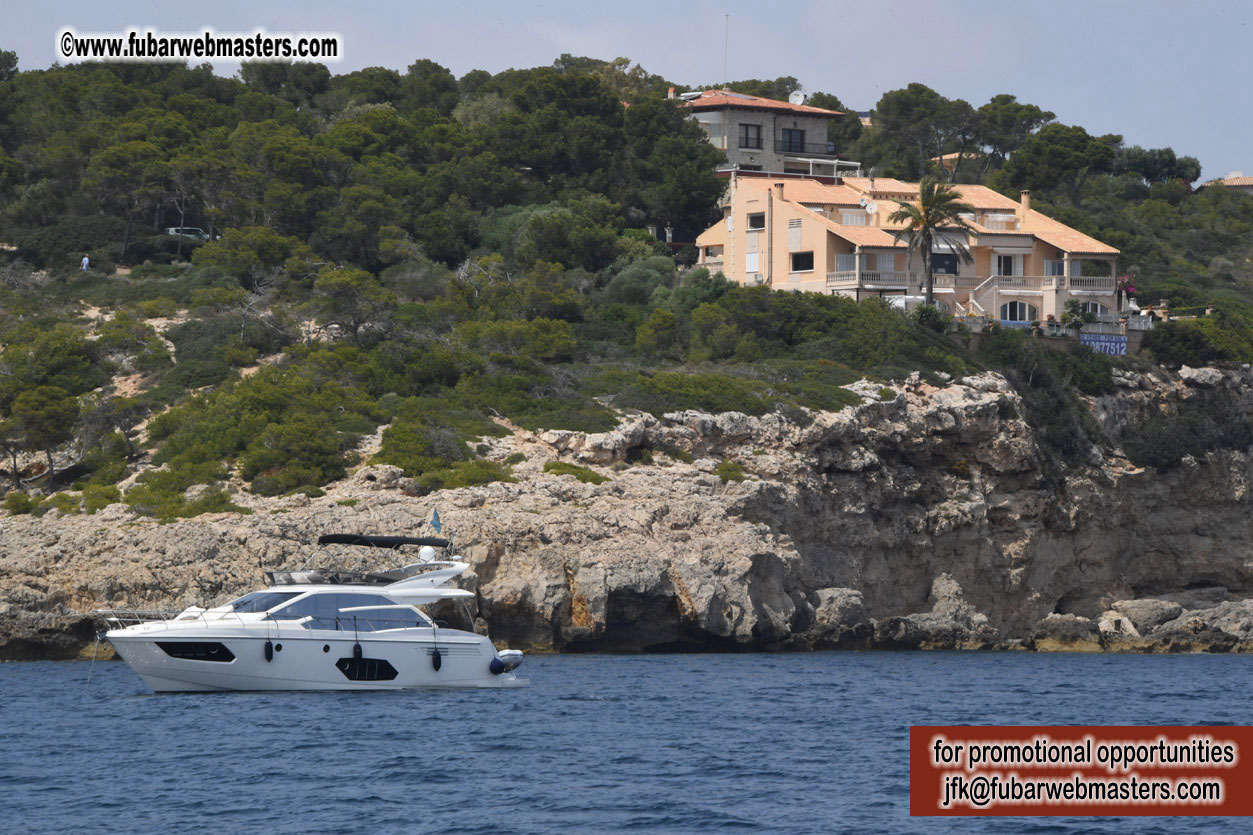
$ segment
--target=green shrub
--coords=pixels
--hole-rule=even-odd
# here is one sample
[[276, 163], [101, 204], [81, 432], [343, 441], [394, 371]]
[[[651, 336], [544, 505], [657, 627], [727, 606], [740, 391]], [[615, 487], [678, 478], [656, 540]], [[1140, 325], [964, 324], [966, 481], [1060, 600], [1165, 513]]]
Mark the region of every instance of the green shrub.
[[93, 514], [111, 504], [122, 501], [121, 491], [114, 485], [89, 484], [84, 487], [82, 492], [83, 508], [88, 514]]
[[1166, 472], [1174, 468], [1188, 455], [1201, 459], [1209, 451], [1224, 449], [1247, 450], [1253, 443], [1253, 429], [1232, 397], [1225, 393], [1216, 393], [1195, 398], [1180, 404], [1175, 415], [1157, 415], [1140, 424], [1128, 427], [1122, 438], [1123, 449], [1129, 459], [1138, 466], [1155, 468], [1158, 472]]
[[1113, 362], [1106, 356], [1081, 345], [1072, 345], [1066, 352], [1050, 351], [1050, 358], [1056, 371], [1061, 375], [1064, 384], [1077, 388], [1082, 393], [1094, 396], [1112, 393], [1115, 389], [1112, 372]]
[[299, 414], [283, 422], [269, 424], [239, 457], [241, 476], [251, 482], [252, 491], [262, 495], [275, 496], [306, 487], [313, 487], [345, 477], [345, 465], [338, 432], [312, 415]]
[[753, 415], [769, 413], [775, 402], [768, 395], [766, 387], [760, 382], [733, 377], [720, 373], [692, 374], [680, 372], [658, 372], [651, 374], [640, 374], [636, 383], [626, 388], [615, 401], [615, 405], [647, 411], [659, 417], [666, 413], [692, 409], [714, 413], [737, 411]]
[[474, 460], [457, 462], [446, 468], [425, 472], [415, 480], [419, 490], [423, 494], [445, 489], [453, 489], [476, 486], [499, 481], [506, 482], [516, 481], [508, 469], [495, 462]]
[[716, 468], [716, 472], [723, 484], [733, 481], [739, 482], [744, 481], [746, 477], [741, 464], [730, 459], [722, 459]]
[[123, 496], [123, 501], [137, 513], [165, 520], [181, 517], [189, 517], [210, 512], [227, 512], [248, 513], [247, 509], [236, 506], [225, 491], [217, 488], [205, 491], [198, 499], [187, 501], [185, 491], [194, 484], [209, 484], [224, 478], [227, 474], [219, 461], [195, 465], [186, 465], [165, 469], [148, 471], [140, 476], [136, 485]]
[[179, 311], [177, 302], [170, 298], [160, 297], [159, 298], [142, 301], [135, 306], [145, 318], [169, 318]]
[[689, 464], [693, 462], [693, 457], [688, 451], [670, 442], [663, 441], [654, 443], [653, 448], [655, 451], [666, 455], [674, 460]]
[[910, 315], [913, 321], [920, 326], [939, 333], [945, 333], [950, 329], [953, 321], [952, 317], [944, 313], [935, 305], [922, 304], [914, 308]]
[[560, 461], [548, 461], [543, 468], [543, 472], [556, 475], [571, 475], [581, 482], [593, 484], [600, 484], [610, 480], [607, 476], [602, 475], [582, 466]]
[[24, 491], [16, 490], [11, 490], [5, 496], [3, 503], [4, 508], [10, 515], [29, 515], [39, 508], [42, 500], [38, 497], [33, 497]]
[[43, 510], [54, 509], [58, 511], [63, 515], [76, 515], [80, 513], [82, 509], [79, 496], [74, 496], [65, 492], [58, 492], [46, 498], [43, 504]]
[[505, 465], [512, 466], [526, 461], [526, 455], [521, 452], [516, 452], [509, 455], [505, 460]]
[[464, 441], [460, 440], [454, 431], [446, 427], [434, 426], [419, 417], [400, 418], [383, 431], [379, 453], [371, 460], [376, 462], [400, 467], [408, 477], [416, 477], [431, 471], [446, 469], [456, 463], [470, 458], [470, 452]]
[[465, 322], [458, 326], [458, 335], [470, 345], [487, 353], [518, 353], [539, 360], [554, 362], [563, 362], [572, 359], [578, 344], [572, 326], [568, 321], [539, 318], [529, 321], [507, 321]]

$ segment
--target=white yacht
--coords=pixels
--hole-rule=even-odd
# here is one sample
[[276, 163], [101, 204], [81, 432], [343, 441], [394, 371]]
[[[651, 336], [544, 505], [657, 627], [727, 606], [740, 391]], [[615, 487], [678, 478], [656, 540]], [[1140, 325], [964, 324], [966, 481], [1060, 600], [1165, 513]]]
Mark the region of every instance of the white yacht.
[[441, 626], [418, 607], [426, 604], [471, 599], [474, 593], [446, 585], [470, 566], [456, 558], [438, 559], [434, 548], [450, 549], [449, 540], [439, 538], [333, 534], [320, 537], [317, 544], [360, 546], [395, 557], [403, 546], [420, 546], [417, 562], [382, 571], [308, 567], [292, 572], [266, 572], [271, 586], [214, 608], [192, 607], [176, 614], [161, 615], [105, 610], [98, 612], [110, 628], [103, 634], [126, 663], [155, 691], [275, 690], [355, 690], [421, 687], [506, 687], [526, 684], [512, 672], [523, 662], [520, 650], [497, 651], [486, 636]]

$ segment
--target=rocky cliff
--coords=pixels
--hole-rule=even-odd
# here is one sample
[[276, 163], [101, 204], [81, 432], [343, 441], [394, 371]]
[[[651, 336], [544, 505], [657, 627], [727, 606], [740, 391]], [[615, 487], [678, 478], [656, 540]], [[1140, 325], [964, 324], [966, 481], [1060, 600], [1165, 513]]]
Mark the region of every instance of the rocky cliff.
[[[204, 516], [165, 524], [135, 516], [121, 503], [92, 515], [0, 518], [0, 658], [73, 657], [89, 649], [94, 630], [86, 613], [98, 607], [167, 609], [222, 600], [258, 586], [262, 569], [299, 566], [325, 531], [416, 533], [436, 506], [472, 569], [463, 584], [476, 592], [474, 618], [500, 644], [538, 651], [720, 649], [1001, 647], [1170, 651], [1247, 649], [1253, 645], [1253, 503], [1248, 490], [1253, 463], [1246, 452], [1216, 452], [1163, 474], [1134, 467], [1115, 449], [1091, 449], [1089, 466], [1051, 477], [1014, 391], [1002, 378], [988, 373], [935, 387], [914, 379], [888, 392], [877, 385], [854, 385], [866, 402], [835, 413], [813, 413], [798, 421], [774, 415], [675, 413], [661, 419], [629, 414], [615, 431], [599, 435], [555, 431], [486, 440], [492, 459], [526, 456], [514, 469], [518, 481], [417, 496], [395, 467], [364, 467], [319, 498], [264, 499], [235, 492], [251, 513]], [[1253, 373], [1246, 369], [1118, 374], [1116, 393], [1088, 403], [1097, 420], [1111, 430], [1211, 388], [1228, 388], [1252, 411]], [[552, 459], [578, 463], [609, 477], [599, 485], [541, 471]]]

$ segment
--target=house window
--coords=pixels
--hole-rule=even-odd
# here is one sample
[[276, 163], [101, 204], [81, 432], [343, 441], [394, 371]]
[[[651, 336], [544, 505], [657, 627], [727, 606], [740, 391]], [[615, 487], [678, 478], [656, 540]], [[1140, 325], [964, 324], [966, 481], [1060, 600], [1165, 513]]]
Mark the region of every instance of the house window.
[[812, 272], [814, 267], [814, 255], [811, 250], [806, 252], [796, 252], [791, 254], [791, 272], [795, 273], [800, 272]]
[[1085, 301], [1078, 305], [1080, 313], [1087, 314], [1092, 314], [1100, 316], [1104, 316], [1109, 314], [1108, 307], [1100, 303], [1092, 301]]
[[1002, 305], [1000, 309], [1000, 319], [1008, 322], [1029, 322], [1038, 320], [1038, 312], [1035, 306], [1019, 301], [1013, 301]]
[[1063, 260], [1059, 259], [1044, 259], [1044, 274], [1047, 276], [1063, 276], [1065, 264]]
[[856, 270], [857, 258], [856, 253], [837, 253], [836, 258], [836, 270], [842, 272], [852, 272]]
[[748, 273], [755, 273], [759, 271], [759, 253], [755, 252], [745, 253], [745, 271]]
[[931, 261], [933, 273], [938, 274], [953, 275], [957, 274], [957, 256], [953, 253], [933, 253], [931, 257]]
[[1001, 276], [1013, 276], [1017, 274], [1015, 270], [1015, 256], [1011, 255], [996, 255], [995, 262], [996, 275]]
[[746, 171], [762, 171], [763, 167], [760, 165], [750, 165], [742, 164], [737, 167], [741, 170]]
[[750, 231], [765, 229], [765, 212], [760, 213], [752, 213], [748, 215], [747, 229]]
[[739, 124], [739, 148], [744, 149], [754, 149], [758, 150], [762, 149], [762, 145], [761, 126], [753, 124]]
[[859, 210], [843, 210], [841, 213], [841, 224], [848, 226], [864, 226], [868, 225], [868, 216], [866, 212]]
[[880, 272], [895, 272], [895, 253], [878, 253], [876, 256], [876, 269]]
[[805, 131], [797, 129], [783, 129], [781, 142], [778, 150], [785, 153], [800, 153], [804, 152], [805, 138]]

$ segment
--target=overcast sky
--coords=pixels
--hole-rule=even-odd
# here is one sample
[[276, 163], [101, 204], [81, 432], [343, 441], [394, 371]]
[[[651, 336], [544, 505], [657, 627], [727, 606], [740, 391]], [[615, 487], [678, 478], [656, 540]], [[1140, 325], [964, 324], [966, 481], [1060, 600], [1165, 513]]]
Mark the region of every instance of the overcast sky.
[[[636, 0], [631, 3], [559, 0], [538, 3], [453, 0], [398, 3], [309, 0], [218, 0], [213, 4], [82, 0], [4, 1], [0, 48], [17, 51], [22, 69], [47, 67], [54, 61], [54, 35], [63, 25], [91, 33], [150, 26], [171, 34], [210, 26], [223, 33], [265, 28], [271, 32], [332, 31], [344, 36], [344, 59], [330, 68], [336, 74], [372, 65], [402, 69], [419, 57], [432, 58], [459, 76], [474, 68], [490, 70], [547, 65], [563, 52], [608, 59], [623, 55], [676, 82], [697, 84], [723, 81], [724, 15], [729, 13], [729, 74], [732, 79], [796, 76], [807, 90], [833, 92], [851, 109], [870, 110], [884, 92], [917, 81], [978, 106], [1002, 91], [1055, 112], [1061, 122], [1082, 125], [1093, 133], [1121, 133], [1129, 145], [1168, 146], [1201, 159], [1206, 179], [1237, 169], [1253, 175], [1253, 112], [1250, 108], [1250, 22], [1253, 0], [1226, 3], [1149, 0], [1050, 0], [1034, 3], [1014, 2], [793, 0], [789, 3], [689, 0]], [[238, 66], [221, 64], [217, 71], [231, 75]]]

